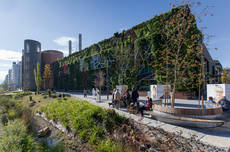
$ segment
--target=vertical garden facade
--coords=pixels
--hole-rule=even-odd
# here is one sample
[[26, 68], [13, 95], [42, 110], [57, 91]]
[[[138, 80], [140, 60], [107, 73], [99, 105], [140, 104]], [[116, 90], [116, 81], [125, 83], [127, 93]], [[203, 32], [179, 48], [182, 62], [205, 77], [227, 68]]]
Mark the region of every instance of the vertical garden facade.
[[[165, 34], [162, 28], [166, 22], [173, 16], [182, 13], [181, 7], [173, 9], [166, 13], [156, 16], [149, 20], [133, 27], [120, 33], [115, 33], [110, 39], [106, 39], [83, 50], [72, 54], [69, 56], [55, 62], [52, 66], [54, 77], [54, 85], [55, 89], [81, 90], [86, 89], [90, 89], [95, 86], [95, 81], [97, 80], [96, 73], [100, 71], [104, 71], [105, 82], [102, 89], [105, 89], [107, 85], [111, 89], [115, 87], [115, 85], [126, 84], [131, 88], [138, 85], [140, 88], [144, 89], [144, 87], [154, 83], [157, 84], [164, 84], [165, 72], [157, 72], [160, 65], [164, 67], [164, 64], [158, 64], [165, 61], [160, 59], [159, 55], [162, 55], [163, 48], [165, 43]], [[196, 33], [202, 40], [202, 33], [197, 29], [196, 24], [193, 24], [192, 33]], [[188, 81], [194, 81], [199, 78], [199, 70], [198, 70], [195, 77], [193, 79]], [[188, 7], [189, 15], [193, 16]], [[197, 69], [200, 69], [200, 64], [197, 64]], [[194, 89], [194, 86], [190, 88], [187, 86], [190, 90]], [[194, 68], [187, 71], [194, 71]], [[195, 16], [193, 22], [196, 23]]]

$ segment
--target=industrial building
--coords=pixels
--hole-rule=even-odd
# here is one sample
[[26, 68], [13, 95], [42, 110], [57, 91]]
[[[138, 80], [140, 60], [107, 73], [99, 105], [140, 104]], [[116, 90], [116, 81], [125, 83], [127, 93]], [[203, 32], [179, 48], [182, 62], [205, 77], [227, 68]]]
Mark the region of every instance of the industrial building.
[[[46, 64], [51, 64], [59, 59], [63, 58], [64, 55], [63, 52], [56, 50], [45, 50], [41, 52], [41, 59], [42, 67], [41, 65], [42, 69], [42, 73], [44, 72], [44, 68]], [[53, 75], [52, 75], [50, 80], [49, 81], [48, 87], [47, 85], [46, 88], [45, 87], [44, 81], [43, 80], [42, 85], [43, 89], [50, 88], [53, 88]]]
[[35, 80], [34, 75], [34, 69], [36, 69], [38, 62], [41, 66], [41, 43], [37, 41], [28, 39], [24, 41], [24, 48], [22, 51], [22, 86], [23, 90], [35, 90], [36, 88]]

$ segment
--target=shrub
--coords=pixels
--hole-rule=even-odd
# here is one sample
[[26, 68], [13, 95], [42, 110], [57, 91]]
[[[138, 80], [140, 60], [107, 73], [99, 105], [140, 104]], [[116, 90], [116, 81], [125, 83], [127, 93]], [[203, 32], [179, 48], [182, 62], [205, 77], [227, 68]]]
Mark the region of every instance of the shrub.
[[52, 90], [48, 89], [48, 96], [51, 97], [52, 92], [50, 91]]
[[1, 119], [2, 123], [4, 126], [7, 125], [8, 121], [8, 119], [7, 115], [3, 114], [5, 115], [2, 115]]
[[4, 121], [9, 120], [13, 120], [13, 119], [21, 117], [24, 109], [24, 107], [21, 102], [12, 100], [12, 99], [7, 98], [9, 97], [0, 96], [0, 104], [1, 108], [0, 115], [4, 115]]
[[26, 128], [23, 123], [19, 120], [13, 120], [15, 121], [11, 121], [6, 125], [8, 126], [3, 127], [1, 139], [0, 137], [0, 151], [2, 152], [6, 152], [13, 151], [11, 152], [29, 151], [36, 151], [38, 145], [36, 144], [34, 139], [28, 134]]
[[97, 148], [97, 152], [120, 152], [125, 151], [122, 147], [122, 145], [120, 144], [118, 144], [113, 141], [109, 139], [104, 141], [103, 141], [99, 144]]
[[81, 139], [86, 142], [89, 142], [96, 145], [100, 144], [101, 141], [105, 140], [107, 135], [111, 133], [113, 129], [121, 124], [126, 122], [126, 118], [123, 117], [119, 115], [113, 110], [106, 110], [97, 106], [91, 104], [87, 102], [69, 99], [70, 100], [60, 100], [47, 104], [49, 105], [41, 106], [37, 112], [39, 112], [44, 111], [48, 119], [52, 119], [54, 121], [60, 121], [65, 127], [69, 128], [76, 133], [77, 133], [80, 138]]
[[53, 94], [56, 94], [56, 90], [53, 90]]
[[32, 96], [29, 96], [29, 101], [32, 101]]

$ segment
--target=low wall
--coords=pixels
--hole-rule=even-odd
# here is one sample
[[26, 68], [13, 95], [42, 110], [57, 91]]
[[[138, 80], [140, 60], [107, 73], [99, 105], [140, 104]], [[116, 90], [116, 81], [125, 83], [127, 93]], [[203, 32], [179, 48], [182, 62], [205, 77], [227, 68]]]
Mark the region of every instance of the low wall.
[[175, 98], [178, 99], [196, 99], [199, 97], [197, 97], [195, 92], [176, 92], [175, 94]]

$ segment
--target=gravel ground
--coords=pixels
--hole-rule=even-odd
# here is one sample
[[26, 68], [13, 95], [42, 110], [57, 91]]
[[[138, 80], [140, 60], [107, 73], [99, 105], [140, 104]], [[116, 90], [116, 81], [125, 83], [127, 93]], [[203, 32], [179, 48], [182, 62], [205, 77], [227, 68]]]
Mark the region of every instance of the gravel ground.
[[[163, 152], [161, 151], [168, 152], [221, 152], [226, 152], [226, 149], [223, 149], [209, 145], [203, 143], [197, 140], [194, 136], [188, 139], [181, 136], [179, 132], [177, 134], [165, 132], [163, 129], [157, 129], [153, 127], [149, 127], [138, 122], [133, 122], [135, 128], [139, 130], [141, 132], [138, 134], [143, 134], [143, 137], [146, 138], [146, 141], [140, 144], [140, 150], [135, 149], [137, 150], [134, 151], [153, 152]], [[88, 144], [86, 143], [82, 143], [76, 136], [74, 137], [68, 136], [67, 134], [63, 133], [56, 128], [54, 127], [48, 122], [42, 118], [38, 116], [34, 116], [33, 124], [33, 128], [34, 132], [37, 132], [38, 130], [47, 126], [49, 126], [52, 131], [48, 139], [54, 139], [51, 141], [60, 141], [64, 143], [67, 149], [67, 151], [71, 152], [76, 151], [86, 152], [90, 151], [94, 151], [92, 147]]]
[[149, 127], [136, 122], [135, 125], [136, 127], [142, 131], [142, 132], [150, 142], [151, 147], [148, 148], [147, 146], [143, 147], [142, 146], [142, 151], [147, 151], [151, 152], [160, 151], [169, 151], [176, 152], [174, 151], [181, 152], [224, 152], [228, 151], [226, 149], [222, 149], [217, 147], [205, 144], [196, 139], [194, 136], [188, 139], [181, 136], [179, 132], [177, 134], [165, 132], [163, 129], [157, 129], [153, 127]]

